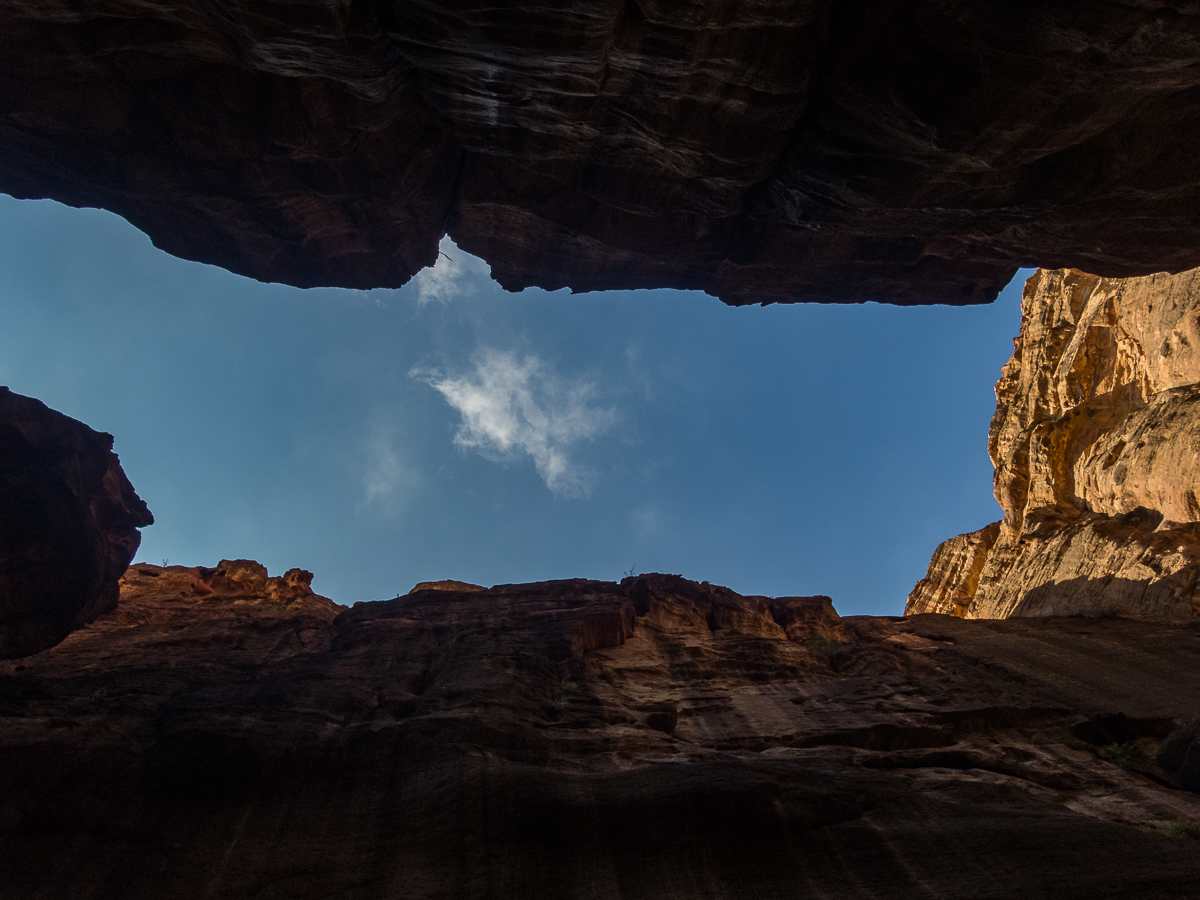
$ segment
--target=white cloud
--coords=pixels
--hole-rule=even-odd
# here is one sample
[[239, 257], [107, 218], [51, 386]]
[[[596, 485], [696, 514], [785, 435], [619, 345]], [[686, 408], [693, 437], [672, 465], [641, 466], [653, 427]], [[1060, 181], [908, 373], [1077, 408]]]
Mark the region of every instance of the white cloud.
[[442, 238], [439, 248], [439, 255], [434, 266], [422, 270], [412, 279], [417, 291], [417, 302], [420, 307], [432, 301], [445, 303], [460, 296], [471, 295], [475, 290], [475, 282], [480, 278], [490, 278], [490, 269], [482, 260], [461, 251], [448, 236]]
[[362, 478], [365, 500], [368, 505], [376, 503], [393, 508], [406, 491], [418, 482], [417, 473], [405, 463], [397, 446], [397, 437], [394, 428], [378, 424], [373, 430], [367, 442], [366, 451], [367, 464]]
[[656, 506], [645, 506], [635, 510], [630, 514], [634, 530], [639, 537], [645, 538], [657, 534], [663, 530], [663, 518], [661, 509]]
[[610, 427], [616, 419], [616, 411], [588, 405], [594, 386], [585, 382], [570, 383], [552, 372], [535, 356], [520, 358], [515, 354], [482, 346], [474, 357], [474, 371], [457, 377], [433, 370], [415, 369], [409, 373], [434, 387], [463, 418], [454, 440], [460, 448], [477, 451], [488, 458], [502, 460], [525, 454], [531, 457], [541, 478], [554, 493], [567, 497], [586, 497], [590, 492], [592, 473], [574, 462], [570, 453], [572, 446], [592, 439]]
[[389, 308], [385, 296], [393, 292], [386, 289], [373, 289], [369, 290], [351, 289], [340, 289], [342, 295], [357, 305], [373, 305], [383, 309]]

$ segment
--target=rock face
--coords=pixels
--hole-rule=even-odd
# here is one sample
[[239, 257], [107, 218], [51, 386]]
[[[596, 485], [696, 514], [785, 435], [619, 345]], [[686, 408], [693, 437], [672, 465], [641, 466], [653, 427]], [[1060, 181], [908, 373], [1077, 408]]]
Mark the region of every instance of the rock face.
[[673, 576], [638, 576], [617, 584], [578, 580], [466, 590], [433, 589], [346, 609], [311, 594], [271, 599], [262, 567], [236, 560], [208, 570], [136, 565], [126, 573], [120, 607], [49, 651], [0, 669], [0, 873], [6, 898], [196, 897], [319, 898], [635, 898], [879, 897], [998, 898], [1194, 897], [1200, 862], [1194, 843], [1170, 836], [1200, 817], [1200, 797], [1176, 787], [1152, 757], [1178, 755], [1177, 727], [1191, 720], [1200, 691], [1200, 623], [1028, 619], [983, 623], [938, 616], [895, 619], [839, 618], [826, 597], [755, 598]]
[[1112, 281], [1072, 270], [1040, 271], [1026, 283], [1020, 337], [996, 387], [998, 402], [988, 441], [995, 469], [995, 494], [1004, 510], [1003, 520], [979, 532], [951, 539], [936, 550], [927, 576], [910, 595], [907, 612], [943, 612], [983, 618], [1032, 615], [1109, 614], [1191, 618], [1200, 606], [1200, 271]]
[[138, 528], [152, 524], [153, 516], [127, 479], [112, 448], [113, 439], [32, 399], [0, 387], [0, 650], [0, 659], [26, 656], [53, 646], [71, 631], [113, 608], [119, 597], [119, 581], [141, 543]]
[[414, 586], [410, 593], [429, 590], [470, 591], [482, 591], [486, 589], [481, 586], [454, 580], [442, 580], [433, 582], [421, 582]]
[[1200, 716], [1173, 731], [1163, 742], [1156, 760], [1162, 768], [1173, 776], [1174, 780], [1183, 787], [1194, 792], [1200, 792]]
[[133, 0], [0, 0], [0, 190], [113, 210], [147, 232], [166, 251], [258, 278], [299, 285], [398, 286], [433, 261], [443, 233], [489, 262], [500, 284], [583, 290], [666, 286], [703, 289], [733, 304], [805, 300], [978, 303], [991, 300], [1019, 265], [1076, 266], [1115, 277], [1200, 265], [1200, 181], [1190, 148], [1200, 143], [1200, 10], [1193, 2], [1043, 0], [1018, 5], [985, 0], [664, 3], [581, 0], [556, 5], [436, 0], [402, 3], [361, 0], [283, 4], [257, 0], [149, 4]]

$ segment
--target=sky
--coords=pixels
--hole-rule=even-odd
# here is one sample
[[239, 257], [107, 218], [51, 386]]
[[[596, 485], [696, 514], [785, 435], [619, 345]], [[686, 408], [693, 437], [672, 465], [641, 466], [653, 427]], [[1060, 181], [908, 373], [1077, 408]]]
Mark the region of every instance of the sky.
[[312, 570], [315, 590], [343, 604], [395, 597], [422, 580], [455, 579], [485, 585], [578, 577], [617, 580], [630, 573], [667, 572], [768, 596], [828, 594], [841, 614], [898, 615], [938, 542], [1000, 518], [986, 446], [996, 381], [1018, 330], [1022, 271], [994, 305], [968, 308], [798, 304], [733, 309], [702, 293], [664, 290], [571, 294], [567, 291], [507, 293], [490, 280], [488, 266], [444, 240], [440, 261], [400, 290], [301, 289], [262, 283], [167, 255], [114, 214], [0, 196], [0, 383], [113, 435], [124, 470], [157, 519], [144, 533], [138, 561], [211, 566], [223, 558], [257, 558], [275, 575], [295, 566]]

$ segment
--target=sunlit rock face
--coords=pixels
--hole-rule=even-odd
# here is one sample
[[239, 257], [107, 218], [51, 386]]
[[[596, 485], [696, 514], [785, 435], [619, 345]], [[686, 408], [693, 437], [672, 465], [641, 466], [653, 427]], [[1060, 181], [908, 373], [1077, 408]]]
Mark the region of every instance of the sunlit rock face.
[[959, 535], [939, 545], [930, 563], [928, 576], [915, 586], [908, 602], [909, 612], [927, 612], [962, 616], [974, 597], [989, 553], [999, 533], [999, 523], [993, 523], [978, 531]]
[[1040, 271], [1026, 283], [1020, 335], [996, 388], [998, 403], [988, 442], [995, 469], [995, 492], [1005, 518], [983, 532], [955, 537], [937, 550], [927, 576], [910, 595], [909, 612], [948, 612], [987, 618], [1015, 615], [1116, 614], [1190, 618], [1200, 611], [1200, 329], [1200, 271], [1113, 281], [1072, 270]]
[[119, 598], [119, 581], [140, 545], [139, 529], [154, 522], [151, 513], [128, 481], [112, 448], [113, 439], [32, 399], [0, 387], [0, 659], [26, 656], [53, 646], [75, 628], [114, 608]]
[[1174, 763], [1200, 694], [1200, 624], [1037, 619], [984, 623], [939, 616], [897, 619], [840, 618], [825, 597], [757, 598], [673, 576], [647, 575], [615, 583], [578, 580], [455, 590], [442, 583], [393, 600], [342, 607], [311, 593], [272, 597], [263, 567], [240, 559], [210, 569], [135, 565], [125, 576], [120, 607], [41, 655], [0, 667], [0, 883], [11, 900], [118, 897], [441, 898], [716, 898], [788, 897], [1091, 900], [1102, 896], [1188, 898], [1200, 878], [1196, 845], [1161, 833], [1182, 817], [1200, 820], [1200, 796], [1176, 788], [1155, 757]]
[[0, 0], [0, 190], [108, 208], [126, 217], [170, 252], [258, 278], [300, 285], [398, 286], [433, 261], [442, 234], [490, 262], [500, 284], [583, 290], [666, 286], [703, 289], [733, 304], [806, 300], [976, 303], [991, 300], [1019, 265], [1074, 266], [1116, 277], [1200, 265], [1200, 178], [1190, 149], [1200, 144], [1200, 7], [1168, 2], [887, 2], [883, 0], [681, 3], [586, 0], [556, 4], [334, 0], [328, 3], [204, 2]]

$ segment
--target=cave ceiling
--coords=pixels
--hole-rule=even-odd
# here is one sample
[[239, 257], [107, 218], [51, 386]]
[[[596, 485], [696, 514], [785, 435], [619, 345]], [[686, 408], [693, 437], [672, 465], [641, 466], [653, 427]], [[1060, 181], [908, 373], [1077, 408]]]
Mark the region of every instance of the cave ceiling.
[[356, 0], [282, 3], [269, 0], [0, 0], [0, 191], [103, 208], [124, 216], [167, 252], [259, 279], [301, 286], [398, 287], [434, 260], [443, 235], [487, 261], [503, 287], [588, 290], [668, 287], [704, 290], [731, 304], [804, 301], [989, 302], [1020, 266], [1076, 267], [1110, 277], [1200, 266], [1200, 3], [928, 0], [715, 0], [707, 2], [572, 0], [556, 4]]

